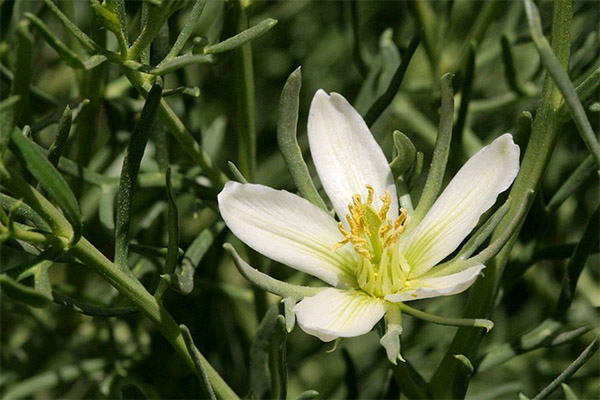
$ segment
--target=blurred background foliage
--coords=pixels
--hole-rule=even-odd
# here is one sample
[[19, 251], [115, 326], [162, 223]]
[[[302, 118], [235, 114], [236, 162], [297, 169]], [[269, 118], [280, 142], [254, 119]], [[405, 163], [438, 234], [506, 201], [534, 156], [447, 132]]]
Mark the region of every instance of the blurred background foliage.
[[[504, 132], [517, 132], [522, 112], [536, 113], [545, 72], [528, 31], [523, 2], [429, 1], [310, 2], [299, 1], [259, 1], [243, 5], [251, 27], [270, 17], [279, 22], [252, 43], [257, 173], [245, 173], [254, 182], [292, 191], [296, 190], [277, 147], [276, 128], [280, 93], [290, 72], [302, 66], [298, 137], [312, 173], [307, 147], [306, 122], [311, 98], [318, 88], [343, 94], [364, 115], [389, 86], [413, 36], [420, 31], [420, 42], [397, 92], [371, 129], [390, 160], [394, 153], [393, 130], [403, 131], [423, 154], [426, 171], [436, 136], [440, 100], [439, 79], [443, 73], [454, 72], [456, 114], [453, 149], [446, 177], [452, 176], [468, 156]], [[2, 294], [1, 313], [0, 389], [6, 398], [184, 398], [203, 397], [198, 380], [145, 315], [128, 308], [122, 316], [90, 316], [103, 307], [131, 307], [132, 303], [85, 265], [57, 257], [48, 272], [54, 300], [38, 309]], [[589, 154], [567, 112], [565, 123], [537, 197], [509, 261], [495, 312], [490, 316], [496, 326], [481, 345], [480, 356], [511, 342], [515, 353], [488, 366], [472, 359], [479, 368], [466, 396], [479, 399], [516, 398], [520, 392], [531, 396], [545, 387], [577, 357], [598, 332], [600, 297], [598, 243], [582, 271], [566, 324], [541, 342], [520, 343], [523, 334], [540, 326], [555, 310], [568, 260], [598, 204], [598, 167], [584, 161]], [[82, 60], [89, 58], [84, 48], [43, 1], [0, 1], [0, 88], [3, 110], [16, 101], [23, 108], [14, 122], [20, 128], [31, 126], [31, 139], [46, 149], [55, 141], [64, 108], [71, 107], [73, 124], [58, 167], [80, 204], [84, 236], [111, 260], [114, 256], [115, 201], [123, 159], [145, 100], [125, 76], [127, 67], [108, 61], [89, 69], [73, 67], [51, 47], [32, 17], [44, 22], [51, 34]], [[259, 292], [242, 278], [221, 246], [227, 240], [244, 249], [219, 220], [216, 203], [219, 184], [211, 183], [162, 121], [151, 124], [131, 213], [131, 242], [155, 248], [133, 248], [128, 260], [133, 272], [152, 293], [158, 286], [168, 240], [169, 206], [165, 183], [166, 167], [170, 165], [179, 218], [180, 246], [190, 260], [193, 288], [187, 295], [168, 289], [163, 302], [176, 321], [189, 327], [197, 347], [238, 395], [271, 384], [254, 376], [250, 353], [258, 325], [268, 306], [279, 299]], [[193, 63], [163, 75], [163, 97], [220, 170], [231, 176], [227, 161], [238, 163], [240, 106], [234, 51], [213, 54], [210, 62]], [[308, 389], [319, 391], [319, 398], [391, 398], [399, 392], [375, 333], [342, 341], [336, 349], [296, 329], [287, 337], [288, 398], [295, 398]], [[600, 67], [599, 5], [596, 1], [574, 2], [569, 76], [576, 87]], [[406, 317], [403, 336], [403, 355], [428, 380], [451, 342], [456, 328], [433, 325]], [[208, 0], [183, 54], [202, 54], [203, 48], [237, 34], [236, 5], [228, 1]], [[117, 39], [98, 19], [88, 1], [56, 1], [63, 13], [99, 44], [117, 53]], [[153, 41], [145, 64], [157, 65], [187, 22], [193, 5], [182, 1]], [[597, 355], [569, 378], [567, 387], [553, 392], [552, 398], [597, 398], [599, 368]], [[1, 252], [2, 273], [8, 273], [35, 259], [35, 251], [12, 239], [4, 237]], [[468, 294], [421, 301], [418, 308], [442, 315], [459, 316]], [[305, 284], [311, 278], [253, 254], [242, 256], [279, 279]], [[130, 44], [139, 35], [143, 2], [126, 1]], [[577, 189], [567, 199], [550, 200], [580, 164], [585, 169]], [[14, 78], [31, 68], [29, 99], [14, 98]], [[593, 93], [582, 101], [595, 133], [598, 129], [598, 85]], [[545, 33], [550, 33], [553, 2], [538, 2]], [[3, 159], [31, 183], [36, 183], [10, 151]], [[30, 60], [19, 58], [19, 35], [30, 35]], [[423, 174], [413, 182], [417, 198], [424, 181]], [[527, 136], [516, 138], [523, 148]]]

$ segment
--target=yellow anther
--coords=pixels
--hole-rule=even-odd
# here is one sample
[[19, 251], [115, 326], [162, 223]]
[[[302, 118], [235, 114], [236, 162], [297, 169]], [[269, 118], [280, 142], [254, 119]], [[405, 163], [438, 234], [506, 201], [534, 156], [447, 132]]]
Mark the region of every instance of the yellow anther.
[[368, 191], [368, 196], [366, 204], [371, 205], [373, 201], [374, 194], [374, 190], [371, 185], [366, 185], [366, 187]]
[[391, 204], [391, 196], [388, 190], [385, 190], [385, 195], [380, 197], [380, 198], [383, 203], [381, 208], [378, 214], [381, 220], [385, 220]]
[[385, 238], [385, 237], [393, 227], [392, 226], [388, 221], [386, 224], [381, 225], [380, 229], [379, 230], [379, 236], [381, 239]]

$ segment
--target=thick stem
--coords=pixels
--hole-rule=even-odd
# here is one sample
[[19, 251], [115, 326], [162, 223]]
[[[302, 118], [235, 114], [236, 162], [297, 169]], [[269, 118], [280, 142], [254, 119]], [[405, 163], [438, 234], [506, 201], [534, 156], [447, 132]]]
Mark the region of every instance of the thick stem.
[[[81, 262], [92, 268], [114, 287], [133, 301], [157, 327], [177, 352], [185, 361], [191, 369], [200, 375], [201, 371], [197, 371], [192, 358], [187, 349], [185, 342], [178, 325], [162, 305], [160, 301], [154, 298], [139, 281], [134, 280], [123, 271], [118, 268], [99, 251], [86, 239], [82, 238], [70, 251], [72, 255], [76, 256]], [[198, 354], [200, 358], [215, 392], [218, 398], [225, 399], [237, 399], [239, 398], [202, 355]]]
[[[557, 111], [561, 103], [562, 95], [548, 75], [544, 82], [541, 104], [537, 112], [528, 146], [521, 164], [521, 172], [517, 177], [509, 194], [513, 200], [511, 208], [501, 224], [496, 229], [492, 241], [500, 235], [519, 210], [521, 203], [528, 202], [525, 207], [529, 208], [535, 196], [527, 195], [531, 191], [537, 191], [551, 156], [557, 139], [563, 124], [557, 119]], [[432, 395], [436, 398], [463, 398], [466, 392], [469, 382], [456, 379], [457, 372], [460, 367], [453, 354], [462, 354], [470, 359], [474, 359], [482, 336], [482, 331], [462, 327], [457, 332], [451, 345], [431, 380], [430, 385]], [[463, 317], [487, 317], [491, 312], [508, 256], [516, 240], [521, 227], [519, 226], [503, 250], [499, 253], [494, 262], [486, 268], [485, 276], [477, 280], [472, 290]], [[553, 51], [565, 69], [568, 67], [573, 6], [571, 0], [558, 0], [553, 3], [552, 45]]]

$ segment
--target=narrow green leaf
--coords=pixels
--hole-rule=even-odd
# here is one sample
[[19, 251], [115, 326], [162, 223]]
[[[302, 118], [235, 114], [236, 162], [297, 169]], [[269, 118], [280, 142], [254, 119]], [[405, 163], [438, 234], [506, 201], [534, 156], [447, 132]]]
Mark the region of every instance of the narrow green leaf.
[[591, 252], [597, 247], [600, 236], [600, 208], [596, 208], [595, 212], [592, 215], [582, 236], [569, 260], [563, 277], [561, 289], [554, 317], [560, 320], [565, 320], [569, 309], [574, 297], [577, 284], [580, 275]]
[[369, 73], [369, 67], [364, 58], [361, 46], [360, 33], [358, 18], [358, 2], [352, 1], [349, 2], [350, 10], [350, 21], [352, 29], [352, 40], [353, 58], [356, 66], [360, 74], [364, 77]]
[[157, 112], [161, 99], [161, 94], [162, 88], [158, 85], [154, 85], [149, 94], [141, 114], [140, 118], [136, 124], [131, 135], [130, 141], [123, 164], [117, 197], [117, 211], [115, 233], [115, 264], [123, 270], [127, 270], [127, 260], [129, 241], [130, 238], [131, 208], [135, 192], [135, 186], [141, 160], [147, 143], [149, 132]]
[[595, 338], [573, 362], [555, 379], [546, 387], [535, 396], [532, 400], [541, 400], [546, 398], [549, 396], [563, 383], [580, 368], [593, 356], [598, 349], [599, 345], [599, 339]]
[[232, 162], [228, 160], [228, 166], [236, 181], [240, 182], [241, 183], [248, 183], [248, 181], [239, 170], [237, 166]]
[[10, 137], [17, 148], [28, 171], [36, 178], [40, 185], [57, 204], [71, 225], [73, 231], [70, 240], [72, 245], [76, 243], [80, 238], [82, 233], [82, 225], [81, 216], [78, 203], [72, 191], [62, 176], [32, 141], [21, 133], [18, 129], [15, 129]]
[[22, 218], [26, 219], [30, 221], [39, 229], [46, 231], [50, 231], [50, 228], [47, 222], [36, 212], [28, 205], [19, 200], [13, 198], [3, 193], [0, 193], [0, 207], [6, 212], [12, 212], [15, 218]]
[[[129, 247], [131, 251], [144, 256], [149, 257], [166, 257], [168, 250], [166, 247], [160, 247], [144, 245], [137, 243], [130, 243]], [[178, 257], [184, 256], [184, 251], [180, 248], [178, 250]]]
[[563, 390], [565, 396], [565, 400], [578, 400], [580, 399], [569, 386], [565, 383], [561, 383], [561, 387]]
[[528, 206], [533, 196], [533, 190], [530, 190], [525, 196], [524, 200], [519, 204], [513, 203], [511, 207], [517, 207], [517, 210], [510, 221], [503, 227], [503, 231], [490, 243], [490, 245], [480, 252], [477, 255], [466, 260], [466, 264], [469, 265], [484, 264], [495, 256], [501, 251], [521, 225], [529, 208]]
[[[600, 67], [595, 70], [580, 84], [575, 89], [576, 93], [582, 104], [585, 105], [598, 98], [598, 92], [600, 84]], [[557, 111], [558, 118], [566, 122], [571, 117], [569, 108], [567, 103], [563, 100]]]
[[163, 98], [171, 96], [180, 94], [190, 96], [195, 98], [199, 97], [201, 92], [199, 88], [197, 87], [192, 87], [183, 86], [179, 87], [170, 89], [167, 89], [163, 91]]
[[534, 94], [534, 90], [520, 83], [517, 72], [515, 67], [513, 51], [512, 50], [512, 46], [507, 35], [503, 34], [501, 38], [502, 59], [504, 64], [505, 79], [510, 89], [519, 96], [530, 96]]
[[[48, 224], [51, 229], [57, 236], [54, 237], [59, 246], [73, 236], [73, 228], [61, 213], [51, 204], [47, 198], [30, 185], [16, 173], [0, 162], [0, 179], [5, 188], [16, 197], [21, 198], [25, 204], [29, 205], [35, 213], [37, 213]], [[42, 159], [49, 163], [44, 155]]]
[[403, 303], [397, 303], [403, 313], [407, 314], [425, 321], [441, 325], [454, 326], [460, 326], [480, 328], [484, 328], [488, 332], [493, 328], [494, 324], [491, 320], [477, 318], [475, 319], [451, 318], [442, 317], [435, 315], [429, 314], [411, 307]]
[[201, 234], [197, 236], [185, 252], [177, 269], [174, 273], [166, 274], [160, 276], [169, 284], [180, 293], [187, 295], [194, 289], [194, 278], [195, 270], [206, 253], [213, 243], [215, 239], [225, 227], [224, 223], [218, 222], [211, 227], [203, 230]]
[[276, 316], [271, 348], [271, 353], [269, 359], [273, 387], [271, 393], [273, 398], [277, 398], [283, 400], [287, 400], [287, 393], [288, 389], [287, 384], [288, 377], [287, 356], [286, 351], [287, 335], [285, 319], [281, 314]]
[[65, 145], [68, 138], [71, 127], [72, 121], [72, 112], [69, 106], [66, 106], [64, 111], [59, 122], [57, 131], [55, 139], [51, 145], [48, 150], [47, 157], [51, 164], [55, 167], [57, 166], [63, 151]]
[[268, 309], [258, 326], [250, 347], [250, 374], [249, 381], [252, 397], [257, 399], [274, 397], [271, 391], [271, 379], [269, 370], [267, 368], [267, 360], [268, 362], [267, 352], [271, 344], [278, 314], [279, 314], [279, 308], [277, 304], [273, 304]]
[[281, 94], [279, 105], [277, 125], [277, 140], [279, 148], [289, 170], [293, 180], [301, 195], [312, 203], [324, 210], [328, 211], [324, 201], [318, 193], [311, 178], [306, 164], [303, 158], [301, 150], [297, 140], [297, 127], [299, 103], [299, 97], [301, 86], [302, 76], [300, 67], [290, 74], [285, 84]]
[[491, 217], [486, 220], [484, 224], [480, 227], [462, 247], [460, 251], [454, 259], [455, 260], [468, 258], [471, 255], [478, 249], [493, 232], [509, 210], [511, 205], [510, 196], [503, 205], [497, 209]]
[[4, 274], [0, 274], [0, 288], [2, 292], [14, 300], [35, 307], [44, 307], [51, 302], [52, 298], [47, 296], [47, 294], [30, 287], [20, 284]]
[[375, 102], [368, 110], [364, 118], [368, 126], [372, 126], [379, 117], [391, 103], [398, 92], [409, 64], [420, 42], [421, 32], [417, 31], [411, 40], [407, 48], [402, 55], [402, 59], [387, 89]]
[[415, 162], [417, 152], [416, 148], [410, 139], [403, 133], [397, 130], [393, 132], [393, 140], [394, 142], [396, 155], [390, 163], [390, 167], [392, 171], [393, 176], [397, 178], [404, 174]]
[[201, 386], [205, 394], [208, 398], [212, 400], [216, 400], [215, 394], [199, 353], [193, 341], [193, 339], [189, 330], [185, 325], [181, 324], [179, 327], [181, 333], [184, 339], [187, 348], [192, 358], [194, 365], [198, 372], [199, 380]]
[[25, 13], [24, 16], [31, 21], [41, 34], [41, 35], [45, 40], [58, 54], [63, 61], [70, 67], [80, 69], [84, 68], [83, 62], [79, 56], [66, 45], [52, 32], [50, 30], [45, 23], [32, 13]]
[[477, 362], [477, 371], [482, 372], [501, 364], [519, 355], [544, 347], [553, 347], [572, 342], [583, 335], [588, 332], [591, 328], [586, 326], [563, 332], [559, 332], [563, 326], [560, 322], [552, 319], [546, 319], [534, 329], [520, 337], [512, 341], [499, 346], [482, 355]]
[[95, 53], [102, 53], [102, 48], [80, 29], [71, 21], [64, 14], [53, 2], [52, 0], [44, 0], [44, 2], [50, 10], [60, 21], [67, 30], [81, 43], [89, 50]]
[[138, 307], [107, 307], [86, 303], [75, 299], [58, 291], [52, 291], [53, 300], [55, 303], [78, 312], [85, 315], [96, 317], [119, 317], [133, 314], [139, 312]]
[[149, 74], [160, 76], [180, 69], [189, 65], [206, 63], [210, 63], [214, 60], [212, 56], [187, 54], [185, 55], [179, 56], [168, 61], [157, 67], [139, 63], [135, 61], [131, 60], [123, 62], [124, 66], [135, 71], [143, 72]]
[[[163, 275], [170, 276], [169, 283], [178, 283], [177, 287], [185, 293], [190, 293], [193, 288], [193, 268], [189, 269], [183, 268], [180, 275], [183, 279], [174, 280], [172, 276], [174, 274], [178, 259], [179, 242], [180, 238], [179, 231], [179, 215], [177, 207], [176, 200], [171, 184], [171, 169], [167, 167], [166, 176], [166, 189], [168, 208], [167, 216], [168, 234], [167, 254], [165, 258], [163, 269]], [[167, 287], [167, 281], [160, 283], [155, 294], [156, 299], [161, 299]], [[184, 267], [188, 264], [183, 264]], [[192, 279], [189, 279], [190, 275]]]
[[452, 83], [453, 74], [447, 73], [441, 79], [441, 104], [438, 134], [435, 145], [430, 168], [424, 188], [416, 210], [412, 217], [413, 223], [413, 227], [417, 225], [434, 203], [441, 189], [442, 185], [449, 153], [452, 135], [452, 122], [454, 114], [454, 107]]
[[[598, 141], [581, 103], [566, 71], [562, 68], [561, 64], [554, 54], [550, 45], [543, 34], [540, 15], [538, 10], [534, 3], [530, 0], [525, 0], [525, 8], [530, 32], [536, 48], [539, 54], [543, 65], [554, 81], [556, 85], [562, 94], [580, 134], [588, 149], [594, 158], [600, 168], [600, 144]], [[554, 107], [556, 112], [558, 107]]]
[[207, 0], [196, 0], [194, 4], [186, 22], [180, 32], [174, 44], [163, 61], [159, 66], [160, 67], [162, 63], [168, 60], [176, 57], [181, 51], [193, 32], [194, 32], [200, 21], [201, 14], [204, 9]]
[[475, 65], [475, 58], [476, 46], [473, 42], [469, 44], [467, 53], [465, 70], [461, 90], [461, 98], [456, 122], [454, 128], [452, 148], [457, 150], [456, 158], [464, 156], [463, 144], [464, 142], [464, 133], [471, 95], [471, 90], [474, 77]]
[[313, 296], [327, 287], [310, 287], [293, 285], [285, 282], [279, 281], [263, 273], [247, 264], [237, 253], [231, 244], [225, 243], [223, 246], [233, 259], [236, 266], [242, 275], [254, 285], [261, 289], [279, 296], [283, 298], [291, 298], [299, 300], [307, 296]]
[[233, 50], [240, 47], [245, 44], [260, 37], [277, 24], [277, 20], [271, 18], [267, 18], [256, 25], [245, 30], [228, 39], [216, 44], [208, 46], [204, 48], [204, 54], [215, 54]]
[[141, 32], [127, 52], [127, 59], [133, 60], [137, 60], [140, 54], [147, 48], [171, 15], [176, 11], [186, 5], [186, 2], [180, 1], [165, 1], [160, 3], [160, 5], [148, 5], [148, 11], [146, 20]]
[[547, 204], [546, 209], [549, 213], [556, 211], [564, 202], [569, 197], [582, 187], [582, 186], [592, 174], [598, 168], [593, 157], [590, 155], [583, 160], [583, 161], [563, 183], [555, 193]]

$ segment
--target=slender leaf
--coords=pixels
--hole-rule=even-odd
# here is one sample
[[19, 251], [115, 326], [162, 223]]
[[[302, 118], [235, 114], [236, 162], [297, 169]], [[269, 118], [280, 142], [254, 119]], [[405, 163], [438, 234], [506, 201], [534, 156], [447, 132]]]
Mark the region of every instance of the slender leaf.
[[15, 129], [10, 137], [17, 148], [22, 159], [28, 171], [36, 178], [40, 185], [57, 204], [63, 212], [66, 218], [72, 226], [73, 231], [72, 238], [70, 236], [71, 244], [75, 244], [80, 239], [82, 232], [82, 221], [78, 203], [72, 191], [62, 176], [33, 142], [17, 129]]
[[50, 303], [52, 299], [45, 293], [19, 283], [4, 274], [0, 274], [0, 288], [2, 292], [16, 301], [21, 302], [34, 307], [44, 307]]
[[546, 398], [551, 395], [554, 391], [589, 360], [595, 353], [598, 349], [599, 345], [599, 339], [595, 338], [573, 362], [554, 380], [533, 398], [533, 400], [541, 400]]
[[570, 258], [563, 276], [562, 285], [555, 314], [556, 319], [565, 320], [567, 317], [567, 313], [575, 295], [576, 286], [587, 259], [593, 249], [597, 247], [600, 236], [600, 208], [596, 208], [590, 219], [581, 239], [575, 248], [574, 252]]
[[563, 183], [551, 198], [546, 207], [547, 211], [551, 213], [557, 210], [564, 202], [568, 198], [582, 187], [592, 173], [598, 169], [598, 168], [592, 156], [590, 155], [584, 159], [584, 160]]
[[267, 18], [256, 25], [242, 31], [234, 36], [219, 43], [208, 46], [204, 48], [204, 54], [215, 54], [233, 50], [238, 48], [251, 41], [256, 39], [264, 34], [274, 26], [277, 24], [277, 20], [271, 18]]
[[277, 129], [277, 141], [281, 152], [293, 180], [301, 195], [314, 204], [324, 210], [328, 211], [324, 201], [318, 193], [311, 178], [306, 164], [303, 158], [301, 150], [297, 140], [297, 127], [299, 103], [299, 97], [302, 77], [300, 66], [295, 71], [290, 74], [285, 84], [281, 94], [279, 105]]
[[135, 186], [140, 164], [146, 145], [150, 128], [157, 113], [157, 110], [161, 100], [161, 94], [162, 88], [158, 85], [154, 85], [148, 96], [140, 117], [134, 128], [123, 164], [117, 197], [117, 211], [115, 233], [115, 264], [125, 271], [127, 268], [127, 258], [130, 235], [131, 213], [131, 209], [135, 191]]
[[270, 393], [271, 381], [269, 370], [267, 368], [267, 352], [272, 341], [279, 309], [277, 304], [273, 304], [268, 309], [260, 323], [253, 338], [250, 349], [250, 389], [253, 397], [258, 399], [272, 397], [273, 393]]
[[56, 136], [53, 142], [48, 150], [47, 157], [51, 164], [55, 167], [57, 166], [63, 151], [65, 145], [68, 138], [71, 127], [72, 121], [72, 112], [69, 106], [67, 106], [64, 111], [59, 122], [57, 131]]
[[140, 312], [137, 307], [108, 307], [91, 304], [77, 300], [69, 296], [58, 291], [53, 291], [52, 296], [55, 303], [78, 312], [85, 315], [96, 317], [119, 317]]
[[283, 400], [287, 400], [288, 382], [287, 384], [288, 377], [287, 356], [286, 351], [287, 335], [285, 319], [281, 314], [276, 316], [271, 346], [271, 353], [269, 358], [271, 369], [272, 383], [273, 387], [272, 392], [273, 397]]
[[374, 123], [390, 104], [398, 92], [409, 64], [419, 44], [421, 36], [420, 30], [413, 37], [404, 53], [402, 55], [402, 60], [395, 73], [387, 89], [375, 102], [368, 110], [364, 118], [368, 126], [372, 126]]
[[441, 79], [441, 93], [442, 99], [438, 135], [435, 145], [430, 168], [425, 185], [424, 189], [415, 212], [412, 217], [413, 225], [417, 224], [431, 207], [436, 199], [441, 189], [442, 185], [449, 153], [452, 135], [452, 123], [454, 112], [454, 108], [452, 82], [453, 74], [445, 74]]
[[195, 367], [199, 372], [198, 374], [200, 383], [205, 394], [208, 398], [212, 400], [216, 400], [215, 394], [199, 353], [193, 341], [193, 339], [189, 330], [184, 324], [178, 326], [184, 339], [188, 351], [192, 357], [193, 362]]

